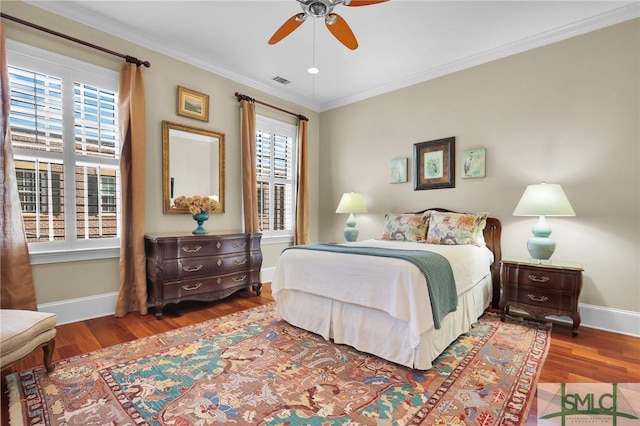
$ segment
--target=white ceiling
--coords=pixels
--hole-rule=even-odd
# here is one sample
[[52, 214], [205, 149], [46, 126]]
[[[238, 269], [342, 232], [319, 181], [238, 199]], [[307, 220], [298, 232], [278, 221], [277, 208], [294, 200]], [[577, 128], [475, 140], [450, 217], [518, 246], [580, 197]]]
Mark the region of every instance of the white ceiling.
[[[285, 20], [302, 11], [296, 0], [230, 1], [105, 1], [89, 0], [67, 1], [27, 1], [29, 3], [211, 71], [231, 79], [320, 112], [526, 50], [635, 18], [640, 16], [640, 2], [620, 1], [455, 1], [391, 0], [385, 3], [360, 7], [336, 6], [335, 11], [347, 21], [359, 42], [359, 49], [352, 51], [346, 48], [329, 33], [322, 19], [309, 18], [295, 31], [275, 46], [266, 42]], [[306, 71], [314, 62], [321, 72], [313, 77]], [[271, 79], [277, 75], [292, 82], [282, 86]], [[121, 52], [138, 57], [139, 52]]]

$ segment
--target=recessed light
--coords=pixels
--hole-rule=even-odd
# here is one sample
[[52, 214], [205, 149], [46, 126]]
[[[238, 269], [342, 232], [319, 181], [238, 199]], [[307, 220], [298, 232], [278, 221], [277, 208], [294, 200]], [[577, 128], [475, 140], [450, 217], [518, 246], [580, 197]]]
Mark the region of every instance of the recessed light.
[[306, 71], [311, 74], [315, 74], [319, 73], [319, 69], [315, 67], [311, 67]]

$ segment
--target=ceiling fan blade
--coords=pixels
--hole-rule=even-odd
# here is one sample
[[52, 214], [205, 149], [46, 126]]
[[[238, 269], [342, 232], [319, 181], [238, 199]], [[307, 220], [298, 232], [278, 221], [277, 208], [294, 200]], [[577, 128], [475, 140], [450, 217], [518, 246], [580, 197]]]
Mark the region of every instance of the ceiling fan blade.
[[325, 22], [327, 27], [332, 34], [343, 44], [350, 49], [353, 50], [357, 49], [358, 43], [352, 31], [349, 26], [343, 18], [339, 14], [332, 13], [326, 17]]
[[300, 26], [304, 22], [306, 18], [304, 14], [300, 13], [293, 16], [286, 21], [272, 36], [269, 40], [268, 44], [272, 45], [277, 43], [287, 36]]
[[388, 1], [389, 0], [351, 0], [344, 3], [345, 6], [353, 7], [356, 6], [364, 6], [376, 4]]

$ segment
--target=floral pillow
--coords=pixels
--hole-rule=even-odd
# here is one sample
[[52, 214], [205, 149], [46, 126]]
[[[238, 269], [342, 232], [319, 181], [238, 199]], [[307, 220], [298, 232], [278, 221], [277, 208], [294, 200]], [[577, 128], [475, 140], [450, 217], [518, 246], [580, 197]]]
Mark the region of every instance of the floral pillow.
[[380, 239], [387, 240], [424, 242], [428, 225], [429, 215], [405, 214], [386, 213], [385, 218], [385, 226]]
[[485, 244], [483, 233], [488, 215], [488, 213], [482, 213], [470, 214], [443, 212], [432, 211], [430, 217], [426, 242], [432, 244], [459, 245], [470, 244], [480, 246]]

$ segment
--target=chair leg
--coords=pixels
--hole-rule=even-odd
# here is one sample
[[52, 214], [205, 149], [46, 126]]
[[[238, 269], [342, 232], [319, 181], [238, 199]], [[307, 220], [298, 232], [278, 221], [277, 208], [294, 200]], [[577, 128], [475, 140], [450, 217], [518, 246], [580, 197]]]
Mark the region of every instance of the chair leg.
[[50, 340], [43, 346], [44, 356], [44, 365], [48, 373], [53, 372], [55, 368], [55, 364], [52, 363], [52, 359], [55, 346], [55, 337]]

